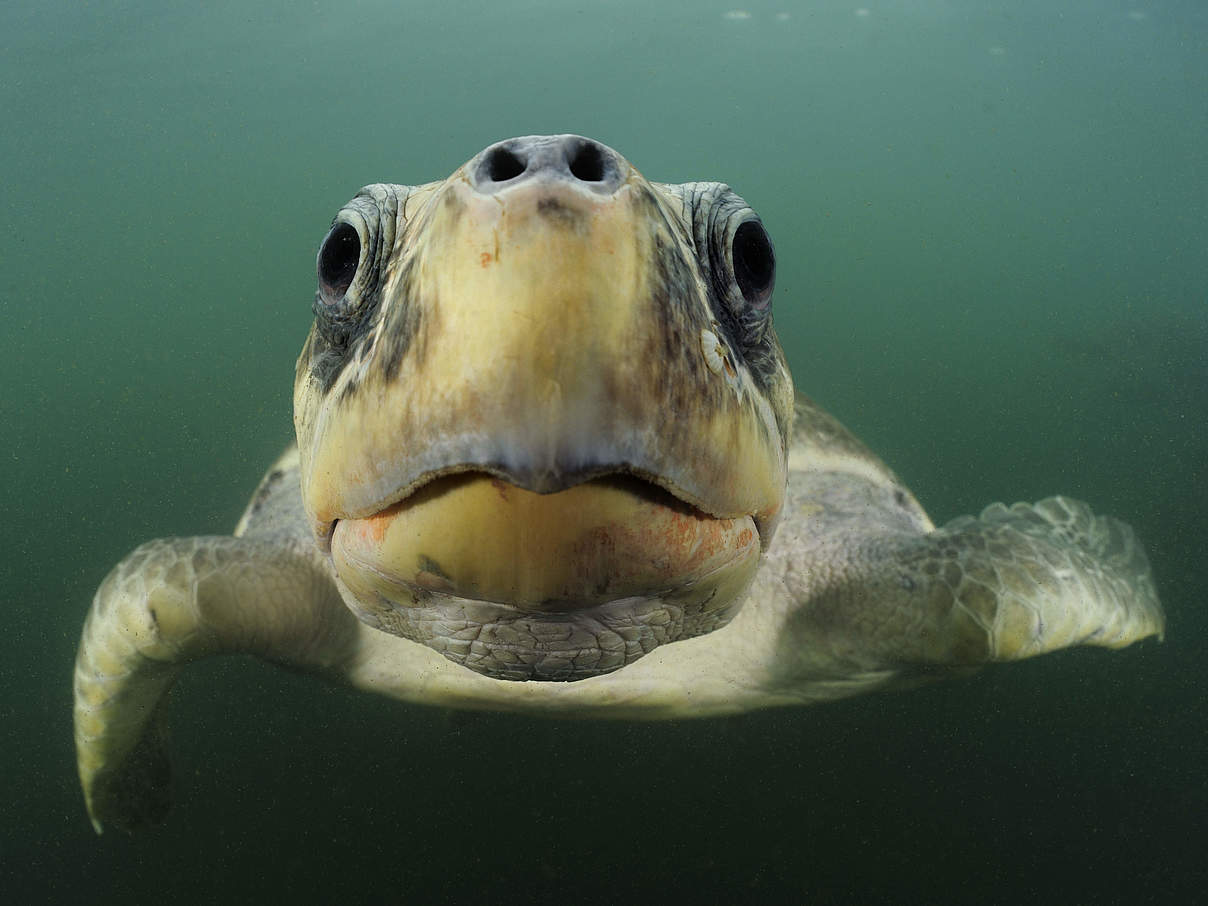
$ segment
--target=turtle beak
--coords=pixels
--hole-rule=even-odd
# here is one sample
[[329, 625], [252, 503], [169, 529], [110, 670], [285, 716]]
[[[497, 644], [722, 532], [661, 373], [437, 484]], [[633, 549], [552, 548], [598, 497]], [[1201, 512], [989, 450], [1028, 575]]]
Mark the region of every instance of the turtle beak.
[[434, 593], [503, 604], [522, 612], [562, 613], [689, 588], [705, 593], [719, 586], [730, 591], [720, 600], [731, 603], [753, 575], [761, 549], [752, 518], [717, 519], [703, 514], [640, 480], [624, 477], [591, 480], [553, 494], [538, 494], [480, 472], [469, 472], [436, 479], [391, 507], [366, 518], [338, 520], [333, 534], [332, 553], [337, 572], [356, 601], [373, 610], [383, 601], [412, 605]]

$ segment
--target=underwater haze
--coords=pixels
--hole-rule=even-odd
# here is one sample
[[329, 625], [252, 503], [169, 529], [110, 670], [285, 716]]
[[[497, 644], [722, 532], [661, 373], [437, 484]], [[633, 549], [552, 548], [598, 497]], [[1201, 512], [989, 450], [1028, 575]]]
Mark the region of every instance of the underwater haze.
[[[0, 7], [4, 264], [0, 415], [4, 441], [0, 661], [5, 801], [0, 814], [0, 901], [7, 903], [656, 902], [1195, 902], [1208, 887], [1208, 557], [1208, 6], [1200, 0], [975, 0], [639, 2], [86, 2], [12, 0]], [[1118, 652], [1080, 648], [912, 691], [722, 719], [662, 723], [568, 722], [400, 705], [240, 658], [217, 658], [186, 669], [171, 698], [176, 800], [165, 824], [135, 836], [92, 833], [74, 772], [70, 676], [80, 629], [94, 590], [114, 562], [151, 537], [229, 533], [266, 466], [290, 439], [293, 366], [311, 321], [316, 250], [338, 208], [365, 183], [439, 180], [490, 143], [512, 135], [579, 132], [615, 148], [654, 181], [724, 180], [756, 208], [777, 245], [775, 322], [799, 387], [829, 409], [899, 472], [938, 524], [991, 503], [1066, 494], [1131, 523], [1148, 549], [1168, 618], [1167, 635]]]

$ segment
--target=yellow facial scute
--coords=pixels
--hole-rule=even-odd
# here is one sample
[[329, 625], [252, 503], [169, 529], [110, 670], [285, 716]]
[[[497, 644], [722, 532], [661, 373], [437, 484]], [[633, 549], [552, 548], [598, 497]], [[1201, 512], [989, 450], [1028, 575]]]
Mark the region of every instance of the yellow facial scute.
[[404, 501], [370, 517], [338, 522], [331, 551], [341, 579], [362, 601], [382, 597], [400, 604], [427, 590], [504, 604], [526, 611], [556, 612], [653, 592], [689, 587], [726, 570], [745, 577], [755, 569], [761, 545], [751, 518], [714, 519], [685, 506], [660, 492], [639, 489], [637, 480], [621, 479], [588, 482], [555, 494], [539, 495], [480, 472], [438, 479]]

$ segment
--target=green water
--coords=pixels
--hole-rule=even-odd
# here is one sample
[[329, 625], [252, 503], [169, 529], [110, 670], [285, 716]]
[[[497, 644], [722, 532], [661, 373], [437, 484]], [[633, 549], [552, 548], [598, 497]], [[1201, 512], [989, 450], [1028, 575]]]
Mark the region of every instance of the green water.
[[[1208, 484], [1208, 8], [1201, 2], [753, 2], [736, 18], [724, 3], [52, 2], [0, 6], [4, 268], [0, 369], [3, 445], [0, 694], [3, 721], [0, 898], [4, 902], [587, 902], [641, 895], [643, 901], [930, 902], [1193, 902], [1208, 884], [1208, 666], [1203, 543]], [[165, 826], [137, 838], [92, 835], [77, 786], [71, 740], [70, 671], [79, 629], [95, 585], [122, 554], [149, 537], [229, 531], [263, 468], [290, 435], [292, 366], [310, 321], [315, 249], [336, 209], [364, 183], [439, 179], [494, 139], [537, 132], [582, 132], [617, 148], [653, 180], [726, 180], [762, 214], [780, 254], [775, 320], [798, 381], [894, 465], [939, 522], [991, 502], [1069, 493], [1131, 522], [1148, 544], [1170, 620], [1166, 644], [1065, 653], [920, 691], [718, 721], [644, 725], [546, 722], [494, 715], [459, 717], [362, 696], [252, 662], [219, 660], [190, 667], [173, 696], [176, 807]]]

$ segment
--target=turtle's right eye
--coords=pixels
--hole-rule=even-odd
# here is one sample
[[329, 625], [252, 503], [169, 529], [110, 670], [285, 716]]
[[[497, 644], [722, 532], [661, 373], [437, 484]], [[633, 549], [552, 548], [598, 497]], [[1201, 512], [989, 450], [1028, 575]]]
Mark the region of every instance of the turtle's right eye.
[[767, 309], [771, 301], [775, 275], [775, 258], [774, 249], [770, 238], [758, 219], [750, 219], [741, 223], [734, 232], [731, 251], [735, 281], [744, 299], [753, 309], [761, 311]]
[[356, 275], [361, 257], [361, 241], [357, 229], [346, 221], [334, 225], [323, 241], [317, 257], [317, 271], [319, 295], [325, 304], [334, 306], [344, 298]]

